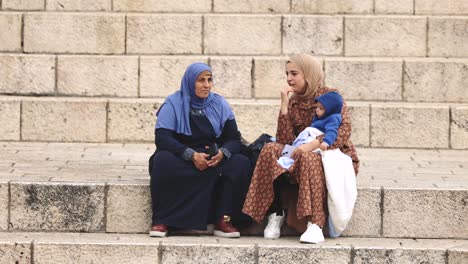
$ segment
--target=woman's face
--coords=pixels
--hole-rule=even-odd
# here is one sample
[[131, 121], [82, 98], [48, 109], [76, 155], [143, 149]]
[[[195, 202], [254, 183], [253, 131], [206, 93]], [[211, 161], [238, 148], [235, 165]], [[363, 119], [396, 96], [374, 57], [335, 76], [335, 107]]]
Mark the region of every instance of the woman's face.
[[203, 99], [208, 97], [213, 84], [212, 76], [211, 72], [207, 71], [204, 71], [200, 74], [199, 74], [195, 82], [195, 95], [200, 98]]
[[287, 81], [288, 85], [292, 87], [295, 93], [302, 94], [304, 91], [306, 84], [303, 72], [302, 72], [296, 64], [292, 62], [288, 62], [286, 65], [286, 69]]

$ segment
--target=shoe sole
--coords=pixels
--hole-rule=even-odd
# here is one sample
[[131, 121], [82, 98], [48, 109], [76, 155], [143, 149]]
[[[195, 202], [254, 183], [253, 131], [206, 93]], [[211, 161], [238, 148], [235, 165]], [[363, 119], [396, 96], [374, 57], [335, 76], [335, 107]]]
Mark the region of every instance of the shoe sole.
[[149, 234], [150, 237], [166, 237], [168, 232], [166, 231], [167, 232], [155, 231], [150, 231]]
[[326, 240], [316, 241], [312, 241], [300, 240], [301, 244], [302, 243], [317, 244], [325, 241]]
[[214, 231], [213, 235], [215, 236], [227, 238], [238, 238], [240, 237], [240, 233], [238, 232], [226, 233], [218, 230], [214, 230]]
[[281, 235], [280, 234], [276, 235], [269, 235], [264, 233], [264, 238], [267, 239], [276, 239], [280, 238]]

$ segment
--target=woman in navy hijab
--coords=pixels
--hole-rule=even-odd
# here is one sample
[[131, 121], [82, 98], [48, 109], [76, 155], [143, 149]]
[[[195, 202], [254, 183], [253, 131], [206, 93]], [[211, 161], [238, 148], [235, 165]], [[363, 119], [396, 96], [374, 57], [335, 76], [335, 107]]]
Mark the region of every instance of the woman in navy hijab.
[[181, 82], [180, 90], [170, 95], [158, 110], [155, 134], [155, 141], [157, 149], [150, 159], [150, 164], [152, 207], [152, 227], [149, 236], [164, 237], [172, 229], [206, 230], [208, 224], [215, 224], [214, 235], [224, 237], [240, 237], [239, 232], [231, 223], [247, 217], [240, 212], [249, 185], [251, 168], [249, 161], [246, 157], [239, 154], [241, 146], [240, 136], [234, 115], [229, 105], [223, 97], [212, 92], [213, 80], [211, 68], [203, 63], [194, 63], [188, 66]]

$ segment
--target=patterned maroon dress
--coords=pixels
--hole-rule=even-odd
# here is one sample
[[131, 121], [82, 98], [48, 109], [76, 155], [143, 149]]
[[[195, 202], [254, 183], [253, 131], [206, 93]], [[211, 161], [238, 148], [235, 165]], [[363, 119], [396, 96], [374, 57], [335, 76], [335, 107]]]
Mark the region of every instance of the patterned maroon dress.
[[[288, 204], [288, 224], [301, 233], [305, 230], [306, 222], [310, 221], [323, 228], [325, 224], [327, 211], [327, 194], [325, 178], [320, 154], [309, 152], [302, 153], [292, 166], [287, 171], [276, 162], [281, 155], [284, 144], [291, 144], [300, 132], [311, 124], [315, 109], [314, 99], [305, 101], [293, 97], [289, 100], [288, 111], [286, 115], [279, 114], [277, 132], [277, 142], [266, 144], [260, 154], [252, 178], [248, 193], [243, 208], [243, 212], [249, 215], [257, 222], [261, 222], [265, 217], [274, 197], [273, 182], [280, 175], [288, 171], [290, 176], [298, 185], [293, 192], [286, 190], [282, 192], [284, 203]], [[359, 161], [356, 150], [350, 140], [351, 128], [350, 115], [344, 102], [342, 112], [342, 123], [339, 128], [337, 140], [329, 149], [338, 148], [352, 158], [355, 171], [357, 176], [359, 165]], [[314, 98], [328, 92], [338, 90], [326, 87], [319, 87], [316, 92]]]

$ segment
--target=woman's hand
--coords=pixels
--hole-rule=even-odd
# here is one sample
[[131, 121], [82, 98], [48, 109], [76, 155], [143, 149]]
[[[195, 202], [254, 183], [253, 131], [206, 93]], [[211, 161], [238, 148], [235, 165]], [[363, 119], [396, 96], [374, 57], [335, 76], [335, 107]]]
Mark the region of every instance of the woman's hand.
[[310, 152], [316, 149], [320, 146], [320, 141], [317, 139], [316, 139], [311, 142], [304, 144], [296, 148], [293, 152], [291, 156], [291, 158], [295, 160], [298, 159], [301, 154], [305, 152]]
[[289, 99], [290, 93], [293, 93], [293, 88], [289, 86], [286, 86], [282, 87], [280, 92], [281, 96], [281, 103], [280, 110], [283, 115], [288, 113], [288, 109]]
[[215, 167], [219, 165], [224, 157], [224, 155], [222, 151], [220, 150], [218, 150], [218, 153], [209, 160], [208, 159], [207, 165], [208, 163], [208, 167]]
[[195, 152], [192, 157], [192, 161], [194, 165], [198, 170], [202, 171], [207, 169], [208, 167], [208, 160], [207, 160], [209, 156], [208, 154], [204, 153]]

